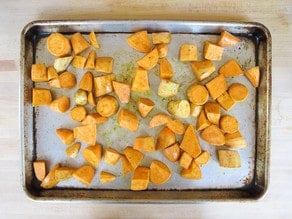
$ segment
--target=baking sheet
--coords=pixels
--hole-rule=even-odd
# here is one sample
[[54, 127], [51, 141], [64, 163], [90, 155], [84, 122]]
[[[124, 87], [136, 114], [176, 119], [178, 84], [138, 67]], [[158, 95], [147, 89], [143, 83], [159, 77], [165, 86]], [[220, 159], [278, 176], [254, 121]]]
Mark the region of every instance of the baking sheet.
[[[38, 107], [33, 110], [31, 106], [30, 91], [32, 86], [47, 87], [47, 83], [37, 83], [33, 85], [29, 78], [30, 72], [29, 66], [33, 63], [44, 62], [48, 66], [53, 64], [54, 58], [46, 50], [46, 37], [51, 31], [63, 32], [69, 36], [72, 32], [81, 31], [85, 37], [92, 29], [96, 32], [102, 48], [96, 50], [97, 56], [110, 56], [114, 58], [114, 72], [118, 81], [123, 80], [130, 82], [136, 65], [135, 61], [144, 55], [130, 48], [125, 40], [129, 33], [141, 29], [146, 29], [155, 32], [169, 30], [172, 34], [172, 40], [169, 46], [168, 58], [174, 69], [174, 76], [173, 80], [181, 84], [177, 99], [185, 98], [185, 91], [190, 84], [196, 82], [190, 63], [183, 63], [177, 60], [180, 44], [185, 43], [195, 43], [198, 47], [199, 57], [201, 61], [203, 42], [207, 40], [217, 42], [219, 32], [224, 29], [233, 32], [241, 37], [241, 42], [238, 46], [226, 48], [222, 60], [215, 63], [216, 69], [231, 58], [236, 58], [245, 70], [249, 69], [262, 61], [268, 61], [269, 53], [265, 52], [264, 57], [260, 57], [267, 46], [261, 49], [262, 44], [255, 40], [255, 35], [261, 33], [254, 31], [256, 24], [248, 28], [248, 24], [183, 22], [163, 22], [139, 21], [132, 23], [128, 21], [120, 22], [120, 27], [116, 29], [116, 23], [108, 21], [106, 28], [103, 22], [97, 21], [84, 22], [79, 23], [43, 22], [39, 29], [30, 36], [25, 34], [24, 45], [30, 44], [23, 53], [23, 73], [23, 126], [27, 128], [23, 129], [24, 170], [25, 186], [30, 185], [39, 196], [47, 197], [38, 187], [38, 183], [34, 180], [31, 166], [33, 160], [42, 159], [49, 161], [48, 166], [49, 170], [55, 163], [76, 167], [85, 163], [80, 152], [77, 159], [67, 158], [65, 154], [65, 147], [55, 135], [55, 130], [61, 127], [72, 128], [79, 124], [70, 120], [69, 113], [61, 114], [52, 111], [46, 107]], [[268, 127], [269, 123], [259, 115], [259, 100], [266, 104], [269, 98], [269, 92], [261, 93], [261, 88], [270, 88], [269, 82], [265, 76], [261, 78], [261, 86], [258, 90], [254, 89], [244, 76], [232, 78], [227, 78], [228, 84], [239, 82], [245, 84], [250, 91], [247, 101], [238, 104], [228, 113], [221, 109], [222, 114], [232, 114], [239, 120], [240, 130], [247, 142], [247, 148], [237, 150], [241, 157], [242, 167], [238, 169], [229, 169], [219, 167], [215, 146], [211, 146], [200, 139], [202, 149], [207, 150], [211, 153], [211, 159], [209, 163], [201, 168], [203, 176], [201, 180], [191, 180], [183, 179], [179, 174], [181, 169], [178, 164], [169, 162], [159, 150], [153, 153], [146, 153], [141, 165], [149, 166], [153, 159], [161, 160], [169, 166], [172, 171], [172, 176], [168, 182], [162, 185], [156, 186], [150, 183], [148, 189], [150, 191], [165, 191], [169, 193], [169, 197], [173, 195], [179, 199], [185, 199], [179, 196], [181, 191], [191, 191], [194, 195], [192, 200], [196, 200], [199, 191], [208, 190], [212, 192], [219, 190], [222, 198], [229, 193], [231, 199], [233, 190], [252, 192], [259, 177], [259, 168], [266, 177], [268, 173], [268, 163], [260, 164], [261, 156], [268, 161], [268, 142], [264, 142], [265, 153], [258, 157], [259, 139], [257, 134], [262, 134], [260, 141], [268, 139], [268, 133], [258, 127]], [[159, 80], [158, 65], [148, 72], [151, 91], [144, 93], [132, 93], [132, 101], [128, 104], [121, 104], [121, 108], [126, 108], [136, 112], [136, 101], [138, 96], [147, 97], [153, 100], [156, 104], [155, 108], [145, 120], [140, 119], [140, 125], [138, 131], [133, 133], [119, 127], [116, 122], [117, 114], [110, 118], [108, 122], [98, 127], [97, 142], [102, 144], [105, 148], [112, 147], [122, 152], [123, 148], [133, 143], [135, 137], [149, 135], [156, 137], [162, 127], [148, 129], [149, 119], [158, 112], [166, 112], [166, 106], [167, 102], [156, 95]], [[121, 192], [129, 190], [131, 174], [124, 176], [121, 172], [120, 162], [114, 167], [101, 162], [91, 186], [86, 187], [74, 179], [59, 183], [57, 187], [58, 191], [63, 189], [70, 190], [73, 198], [79, 199], [74, 192], [78, 189], [94, 189], [94, 191], [108, 191], [113, 190]], [[101, 170], [112, 172], [119, 177], [111, 184], [100, 184], [98, 178]], [[53, 89], [54, 97], [66, 94], [72, 96], [76, 88], [69, 91]], [[78, 82], [85, 71], [69, 67], [69, 71], [76, 73]], [[260, 66], [263, 74], [269, 75], [269, 62], [263, 62], [264, 66]], [[179, 119], [186, 123], [191, 123], [195, 126], [196, 118]], [[148, 197], [141, 196], [139, 200], [155, 200], [155, 195]], [[50, 193], [55, 198], [61, 198], [60, 192]], [[262, 109], [266, 114], [269, 110], [268, 105]], [[165, 198], [161, 195], [161, 200], [174, 200], [172, 198]], [[124, 193], [119, 196], [130, 200]], [[267, 184], [267, 179], [263, 179], [263, 185]], [[106, 200], [97, 196], [95, 199]], [[211, 193], [202, 198], [207, 199]], [[89, 50], [81, 55], [86, 56]], [[181, 136], [176, 136], [179, 141]], [[124, 24], [128, 28], [122, 28]], [[97, 76], [97, 72], [92, 72]], [[86, 147], [83, 143], [82, 148]], [[213, 76], [217, 75], [217, 71]]]

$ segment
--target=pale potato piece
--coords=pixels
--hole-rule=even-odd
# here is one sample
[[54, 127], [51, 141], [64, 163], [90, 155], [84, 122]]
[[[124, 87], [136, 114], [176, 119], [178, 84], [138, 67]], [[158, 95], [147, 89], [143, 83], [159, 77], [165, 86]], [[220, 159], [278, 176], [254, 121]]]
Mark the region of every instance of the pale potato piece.
[[168, 181], [171, 176], [171, 172], [168, 166], [162, 162], [157, 160], [153, 160], [150, 166], [150, 181], [154, 184], [159, 185], [164, 183]]
[[204, 108], [206, 115], [206, 116], [210, 122], [216, 125], [219, 125], [220, 115], [221, 117], [220, 109], [220, 105], [216, 102], [207, 102], [204, 107]]
[[158, 91], [158, 95], [163, 98], [172, 97], [170, 96], [175, 96], [177, 93], [179, 88], [179, 84], [176, 83], [168, 80], [161, 80], [160, 84], [159, 85]]
[[82, 106], [87, 104], [88, 100], [88, 96], [86, 91], [84, 90], [78, 89], [74, 94], [74, 99], [76, 104], [78, 105], [82, 105]]
[[176, 100], [168, 102], [167, 108], [170, 113], [180, 118], [187, 118], [190, 114], [190, 105], [188, 101], [186, 100]]
[[73, 56], [69, 56], [67, 57], [63, 57], [55, 59], [54, 64], [55, 65], [53, 65], [55, 69], [58, 73], [61, 72], [65, 71], [70, 64], [73, 59]]

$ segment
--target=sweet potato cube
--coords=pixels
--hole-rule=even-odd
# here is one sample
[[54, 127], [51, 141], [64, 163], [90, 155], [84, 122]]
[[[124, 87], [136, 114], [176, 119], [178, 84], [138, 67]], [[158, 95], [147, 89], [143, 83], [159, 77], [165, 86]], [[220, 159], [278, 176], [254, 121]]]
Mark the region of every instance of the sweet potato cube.
[[101, 172], [99, 178], [99, 179], [102, 184], [109, 183], [115, 180], [116, 178], [117, 177], [113, 174], [108, 172], [102, 171]]
[[128, 85], [128, 84], [115, 81], [112, 81], [113, 88], [119, 99], [121, 103], [128, 103], [130, 99], [130, 94], [131, 92], [130, 85]]
[[157, 150], [163, 149], [168, 147], [176, 142], [176, 140], [175, 133], [168, 128], [166, 127], [164, 127], [159, 133], [157, 138], [156, 149]]
[[119, 114], [118, 117], [118, 124], [122, 127], [127, 129], [131, 131], [136, 131], [138, 129], [139, 123], [138, 116], [133, 113], [125, 109], [122, 109]]
[[83, 121], [82, 119], [82, 125], [94, 124], [98, 124], [106, 122], [109, 119], [106, 117], [102, 116], [98, 113], [94, 113], [87, 115]]
[[220, 129], [226, 133], [233, 133], [237, 131], [238, 131], [239, 127], [238, 120], [233, 116], [229, 115], [225, 115], [221, 117], [220, 120], [219, 125], [220, 123]]
[[223, 55], [224, 48], [213, 43], [206, 41], [204, 44], [204, 58], [208, 60], [210, 60], [217, 61], [222, 59], [222, 55]]
[[33, 163], [33, 167], [35, 176], [39, 181], [43, 181], [44, 177], [45, 179], [46, 173], [46, 166], [45, 161], [41, 160], [37, 160], [39, 161], [34, 161]]
[[129, 173], [133, 170], [133, 168], [131, 164], [125, 155], [121, 154], [121, 158], [122, 168], [123, 174], [125, 175]]
[[86, 62], [84, 68], [87, 69], [94, 70], [95, 68], [96, 54], [94, 50], [90, 51], [87, 57]]
[[153, 44], [159, 44], [163, 43], [167, 44], [170, 43], [171, 39], [171, 35], [170, 32], [160, 32], [158, 33], [152, 33], [152, 40]]
[[54, 79], [58, 77], [58, 74], [56, 70], [53, 66], [49, 66], [48, 68], [47, 66], [47, 74], [48, 80], [50, 80]]
[[135, 49], [136, 50], [140, 52], [141, 52], [145, 53], [150, 52], [151, 48], [151, 43], [146, 30], [142, 30], [144, 31], [141, 31], [134, 33], [127, 37], [127, 41], [128, 45]]
[[225, 144], [225, 139], [224, 135], [220, 129], [219, 129], [217, 125], [213, 125], [213, 124], [204, 129], [201, 133], [201, 135], [202, 139], [209, 143], [211, 145], [220, 146]]
[[83, 141], [89, 145], [95, 145], [96, 141], [96, 125], [94, 124], [87, 124], [89, 125], [84, 125], [76, 127], [73, 130], [74, 134], [74, 138], [77, 138]]
[[94, 32], [95, 31], [91, 31], [89, 35], [90, 44], [94, 47], [98, 49], [99, 47], [100, 49], [100, 46], [96, 36]]
[[232, 99], [236, 102], [240, 102], [244, 101], [248, 97], [249, 91], [247, 87], [243, 84], [239, 83], [234, 83], [230, 85], [228, 89], [228, 93]]
[[144, 137], [137, 137], [135, 138], [133, 148], [140, 151], [153, 152], [155, 151], [155, 147], [154, 138], [151, 136], [148, 136]]
[[159, 44], [156, 46], [158, 53], [159, 58], [163, 58], [167, 56], [169, 49], [167, 44], [161, 43], [163, 44]]
[[48, 81], [47, 67], [43, 63], [39, 63], [37, 64], [33, 64], [31, 67], [31, 80], [35, 82], [44, 82]]
[[66, 71], [62, 73], [61, 73], [58, 78], [60, 85], [61, 88], [69, 89], [73, 88], [76, 84], [76, 78], [75, 74], [74, 74], [70, 72]]
[[160, 69], [159, 67], [160, 73], [160, 78], [163, 79], [169, 80], [170, 79], [173, 77], [173, 71], [172, 67], [170, 63], [166, 58], [162, 58], [160, 62]]
[[235, 105], [235, 101], [232, 99], [228, 93], [229, 92], [224, 92], [222, 95], [217, 98], [217, 100], [220, 105], [220, 106], [224, 108], [224, 110], [228, 111]]
[[67, 167], [58, 167], [55, 171], [55, 177], [56, 181], [60, 182], [63, 181], [67, 180], [73, 177], [73, 174], [76, 169], [75, 168]]
[[137, 61], [137, 65], [147, 70], [149, 70], [153, 68], [158, 62], [159, 57], [158, 53], [157, 48], [155, 48], [150, 52], [148, 53], [143, 57]]
[[241, 40], [237, 37], [236, 37], [230, 33], [226, 31], [222, 31], [218, 41], [218, 45], [223, 47], [228, 46], [233, 46], [237, 45], [240, 41]]
[[238, 62], [234, 59], [231, 59], [219, 68], [219, 73], [225, 76], [226, 77], [230, 77], [239, 76], [243, 74], [243, 71], [241, 67]]
[[112, 148], [107, 148], [105, 151], [104, 158], [104, 162], [111, 165], [117, 165], [115, 164], [119, 161], [120, 157], [120, 153], [114, 149]]
[[198, 105], [193, 103], [190, 103], [190, 115], [194, 117], [198, 117], [203, 107], [202, 105]]
[[210, 76], [211, 74], [215, 72], [215, 67], [214, 63], [210, 60], [205, 60], [201, 61], [194, 61], [191, 65], [195, 75], [198, 80], [201, 81]]
[[172, 120], [171, 118], [171, 120], [167, 122], [166, 126], [172, 131], [176, 134], [184, 134], [186, 129], [184, 124], [180, 121], [176, 119]]
[[240, 168], [241, 166], [241, 162], [239, 153], [236, 151], [230, 150], [226, 150], [220, 149], [222, 150], [218, 150], [219, 165], [222, 167], [229, 168]]
[[150, 89], [149, 84], [148, 78], [148, 74], [146, 70], [140, 67], [138, 67], [135, 72], [135, 74], [134, 78], [132, 82], [131, 90], [134, 91], [141, 92], [148, 91]]
[[55, 177], [55, 173], [56, 169], [60, 167], [59, 163], [58, 165], [57, 163], [49, 172], [43, 180], [40, 186], [45, 189], [49, 189], [52, 188], [57, 185], [58, 182]]
[[124, 149], [124, 153], [129, 162], [133, 168], [134, 169], [136, 169], [139, 165], [144, 157], [143, 153], [137, 150], [132, 147], [129, 146]]
[[94, 167], [97, 168], [99, 166], [102, 154], [102, 151], [103, 149], [101, 144], [97, 144], [95, 145], [87, 146], [82, 152], [82, 154], [85, 160]]
[[207, 118], [205, 112], [206, 111], [202, 109], [200, 112], [200, 113], [197, 119], [196, 129], [199, 131], [202, 130], [211, 125], [211, 123]]
[[95, 171], [93, 167], [88, 165], [85, 165], [79, 168], [73, 173], [73, 177], [80, 181], [82, 183], [86, 185], [90, 185], [90, 184], [92, 181], [94, 177], [95, 173]]
[[86, 61], [86, 58], [80, 55], [78, 55], [74, 56], [74, 57], [71, 64], [72, 64], [72, 66], [79, 69], [83, 69], [85, 65]]
[[159, 113], [154, 116], [152, 118], [149, 123], [149, 127], [152, 128], [163, 125], [167, 124], [171, 119], [172, 118], [168, 115], [163, 113]]
[[255, 66], [257, 67], [254, 67], [250, 69], [245, 72], [245, 75], [254, 87], [257, 88], [259, 86], [260, 78], [260, 71], [259, 66]]
[[150, 168], [150, 181], [154, 184], [159, 185], [164, 183], [168, 181], [171, 176], [171, 172], [168, 166], [162, 162], [157, 160], [153, 160], [151, 163]]
[[196, 61], [198, 59], [198, 55], [197, 46], [193, 44], [183, 44], [182, 46], [181, 44], [180, 51], [179, 60], [182, 61]]
[[66, 151], [66, 155], [69, 157], [74, 158], [76, 158], [79, 152], [81, 145], [81, 143], [79, 142], [77, 142], [72, 145], [67, 147]]
[[131, 183], [131, 190], [138, 191], [142, 190], [146, 190], [148, 186], [150, 173], [150, 169], [147, 167], [137, 167], [134, 171], [133, 178], [132, 176]]
[[58, 77], [52, 79], [48, 82], [51, 87], [57, 88], [61, 88], [61, 86], [60, 81]]
[[93, 85], [93, 77], [92, 73], [88, 71], [89, 72], [84, 73], [79, 83], [79, 84], [78, 88], [86, 91], [90, 91], [88, 92], [92, 91]]
[[52, 101], [52, 97], [51, 93], [49, 89], [41, 88], [33, 88], [32, 97], [32, 105], [35, 106], [49, 105]]
[[76, 32], [78, 33], [73, 34], [70, 40], [71, 42], [72, 47], [75, 54], [76, 55], [77, 55], [85, 50], [90, 47], [90, 45], [87, 41], [81, 34], [82, 33]]
[[97, 57], [96, 59], [95, 66], [95, 70], [99, 72], [110, 73], [112, 73], [113, 65], [114, 61], [112, 57]]
[[182, 149], [190, 155], [191, 157], [196, 158], [201, 152], [201, 147], [195, 131], [192, 125], [190, 124], [187, 128], [184, 134], [182, 141], [180, 145], [181, 150]]
[[188, 99], [189, 99], [191, 103], [193, 103], [197, 105], [201, 105], [205, 104], [208, 100], [209, 99], [209, 95], [208, 91], [205, 86], [204, 86], [200, 84], [193, 84], [187, 89], [187, 93]]
[[207, 151], [202, 151], [202, 153], [196, 158], [193, 160], [197, 163], [196, 164], [200, 165], [204, 165], [208, 163], [210, 159], [210, 153]]
[[227, 83], [224, 76], [221, 73], [220, 75], [216, 77], [207, 83], [206, 86], [210, 94], [213, 99], [217, 99], [220, 96], [226, 91], [227, 91]]
[[163, 148], [163, 153], [166, 158], [170, 161], [172, 162], [176, 162], [179, 159], [180, 155], [180, 148], [178, 143], [176, 143], [172, 145], [164, 149]]
[[244, 138], [238, 130], [237, 132], [231, 133], [229, 133], [225, 134], [225, 146], [226, 146], [234, 148], [244, 148], [248, 145], [247, 144]]
[[138, 109], [141, 115], [141, 116], [145, 118], [148, 114], [154, 107], [154, 102], [147, 98], [139, 98], [138, 103]]
[[56, 130], [56, 133], [59, 138], [65, 145], [69, 145], [73, 143], [74, 139], [74, 135], [72, 130], [70, 129], [62, 128], [60, 128]]
[[179, 165], [185, 169], [188, 169], [193, 159], [191, 155], [190, 155], [186, 152], [184, 151], [180, 157], [179, 161]]
[[70, 98], [66, 96], [62, 96], [56, 99], [51, 102], [50, 107], [51, 109], [57, 112], [63, 113], [67, 111], [70, 107]]
[[198, 180], [202, 178], [202, 173], [200, 168], [197, 163], [196, 165], [195, 159], [194, 158], [190, 165], [188, 169], [182, 169], [181, 174], [182, 177], [187, 179], [191, 179]]
[[219, 125], [220, 115], [221, 117], [220, 109], [220, 105], [216, 102], [207, 102], [204, 107], [206, 115], [209, 121], [214, 124]]
[[115, 75], [113, 74], [109, 74], [107, 75], [94, 77], [94, 83], [95, 97], [98, 97], [104, 95], [113, 91], [112, 82], [114, 79], [115, 81]]
[[88, 104], [90, 104], [92, 106], [96, 106], [96, 100], [95, 96], [93, 92], [88, 92], [87, 99]]

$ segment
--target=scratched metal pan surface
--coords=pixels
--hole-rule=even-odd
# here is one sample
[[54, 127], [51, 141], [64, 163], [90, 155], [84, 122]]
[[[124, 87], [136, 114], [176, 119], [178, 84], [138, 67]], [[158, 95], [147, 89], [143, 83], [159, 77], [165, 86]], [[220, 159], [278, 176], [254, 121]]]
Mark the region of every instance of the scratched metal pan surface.
[[[115, 202], [122, 203], [126, 202], [145, 203], [167, 203], [226, 200], [256, 200], [263, 196], [267, 190], [269, 174], [271, 78], [271, 39], [269, 31], [262, 24], [254, 23], [208, 22], [186, 21], [108, 21], [91, 20], [87, 21], [36, 21], [29, 24], [23, 29], [21, 39], [21, 80], [20, 97], [22, 172], [22, 179], [23, 187], [27, 195], [34, 200], [61, 201], [65, 200]], [[221, 109], [221, 113], [235, 116], [239, 121], [239, 129], [247, 142], [247, 148], [237, 149], [241, 158], [241, 168], [233, 169], [223, 168], [219, 166], [217, 153], [218, 147], [211, 146], [199, 137], [202, 149], [210, 152], [211, 158], [209, 163], [201, 167], [202, 173], [202, 180], [187, 180], [180, 176], [181, 167], [177, 163], [172, 163], [166, 159], [161, 151], [146, 153], [141, 165], [149, 166], [152, 160], [157, 159], [168, 165], [171, 170], [172, 175], [168, 182], [162, 185], [149, 184], [148, 190], [136, 192], [130, 190], [131, 173], [123, 177], [120, 161], [116, 166], [108, 165], [102, 161], [95, 174], [93, 181], [89, 186], [85, 186], [73, 178], [58, 184], [55, 188], [48, 190], [41, 189], [40, 184], [35, 178], [32, 166], [34, 160], [45, 160], [48, 170], [58, 163], [65, 166], [78, 167], [86, 163], [80, 152], [76, 159], [65, 157], [65, 147], [57, 137], [54, 131], [58, 128], [72, 128], [80, 124], [71, 120], [68, 112], [62, 114], [51, 111], [48, 107], [32, 107], [32, 87], [44, 87], [49, 88], [47, 83], [33, 83], [30, 79], [30, 68], [33, 63], [44, 63], [48, 66], [53, 65], [54, 57], [46, 50], [46, 40], [49, 34], [56, 32], [61, 32], [69, 38], [74, 32], [81, 32], [88, 40], [88, 35], [91, 31], [95, 32], [101, 45], [100, 49], [95, 49], [97, 56], [109, 56], [114, 58], [114, 66], [113, 71], [117, 80], [131, 83], [136, 66], [135, 61], [144, 55], [129, 47], [126, 42], [127, 36], [135, 31], [147, 29], [150, 36], [152, 32], [168, 31], [172, 33], [172, 38], [167, 57], [174, 69], [174, 81], [181, 85], [176, 99], [186, 98], [186, 90], [190, 84], [197, 82], [192, 71], [190, 64], [178, 61], [178, 54], [181, 43], [190, 43], [198, 45], [199, 59], [203, 59], [202, 51], [204, 41], [216, 42], [221, 31], [226, 30], [239, 37], [241, 41], [237, 46], [225, 48], [222, 60], [215, 62], [216, 70], [213, 77], [218, 74], [218, 68], [233, 57], [239, 62], [244, 71], [258, 64], [261, 72], [260, 85], [258, 89], [253, 88], [245, 76], [241, 76], [227, 79], [228, 85], [235, 82], [240, 82], [248, 87], [249, 95], [245, 102], [237, 103], [235, 107], [228, 112]], [[120, 108], [126, 108], [138, 114], [136, 104], [137, 97], [146, 97], [152, 99], [155, 103], [155, 107], [146, 119], [140, 118], [140, 124], [137, 132], [130, 132], [117, 126], [117, 114], [98, 127], [97, 142], [102, 144], [104, 149], [111, 146], [121, 153], [127, 145], [133, 145], [134, 137], [149, 135], [155, 138], [162, 127], [150, 129], [148, 125], [150, 118], [158, 112], [167, 112], [166, 108], [168, 100], [162, 99], [156, 94], [159, 82], [159, 65], [148, 72], [151, 89], [148, 93], [132, 93], [132, 100], [127, 104], [120, 104]], [[102, 185], [99, 181], [99, 174], [102, 170], [116, 174], [117, 178], [114, 182]], [[74, 105], [73, 94], [77, 86], [71, 90], [51, 89], [54, 98], [64, 95], [71, 96], [71, 109]], [[71, 66], [67, 70], [75, 72], [78, 82], [85, 71], [76, 69]], [[180, 120], [187, 124], [196, 124], [196, 118], [191, 117]], [[93, 47], [81, 54], [86, 56]], [[95, 76], [101, 73], [92, 71]], [[181, 136], [177, 136], [177, 140], [181, 141]], [[82, 143], [81, 151], [86, 145]], [[94, 111], [94, 107], [87, 110]]]

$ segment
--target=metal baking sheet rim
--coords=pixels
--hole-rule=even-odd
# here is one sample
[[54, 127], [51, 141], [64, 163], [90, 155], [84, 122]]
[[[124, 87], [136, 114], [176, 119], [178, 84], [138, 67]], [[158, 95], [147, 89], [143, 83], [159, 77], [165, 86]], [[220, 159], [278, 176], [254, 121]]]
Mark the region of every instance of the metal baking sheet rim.
[[[20, 82], [20, 118], [21, 160], [22, 170], [21, 175], [23, 188], [28, 197], [35, 201], [100, 201], [105, 203], [191, 203], [205, 201], [250, 201], [262, 199], [267, 192], [269, 179], [270, 151], [270, 119], [271, 97], [271, 68], [272, 58], [271, 45], [272, 41], [270, 32], [263, 24], [251, 22], [247, 23], [230, 22], [190, 21], [179, 21], [163, 20], [159, 21], [145, 20], [88, 20], [64, 21], [61, 20], [57, 21], [34, 21], [26, 25], [22, 31], [21, 36], [20, 67], [21, 71]], [[263, 57], [257, 57], [258, 64], [262, 67], [265, 73], [258, 92], [264, 97], [260, 99], [258, 106], [259, 110], [256, 113], [257, 118], [263, 119], [260, 130], [257, 127], [257, 139], [255, 173], [254, 180], [247, 189], [229, 189], [195, 190], [185, 190], [181, 191], [177, 190], [166, 191], [142, 191], [138, 192], [132, 191], [98, 190], [74, 189], [57, 189], [36, 191], [31, 182], [29, 183], [26, 178], [26, 173], [28, 166], [26, 158], [29, 154], [30, 148], [25, 138], [24, 103], [25, 105], [24, 84], [24, 74], [26, 70], [25, 64], [26, 56], [26, 38], [28, 33], [35, 31], [43, 26], [75, 26], [89, 25], [100, 24], [123, 25], [128, 27], [128, 32], [134, 31], [144, 28], [152, 30], [167, 30], [167, 26], [177, 27], [181, 24], [182, 31], [189, 33], [192, 31], [195, 33], [210, 33], [211, 29], [215, 35], [224, 29], [228, 31], [236, 30], [240, 35], [244, 29], [246, 34], [257, 35], [258, 46], [263, 46], [262, 50], [264, 51]]]

